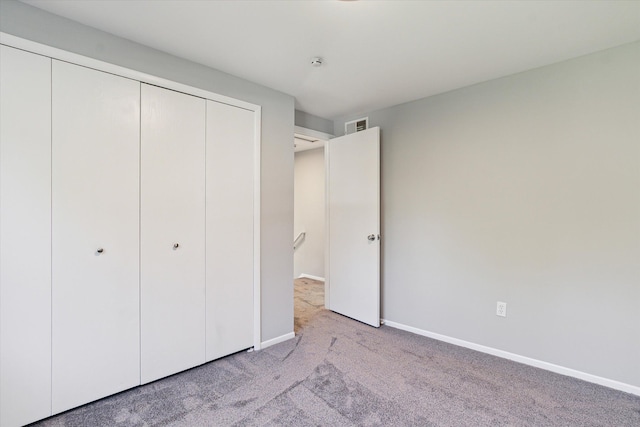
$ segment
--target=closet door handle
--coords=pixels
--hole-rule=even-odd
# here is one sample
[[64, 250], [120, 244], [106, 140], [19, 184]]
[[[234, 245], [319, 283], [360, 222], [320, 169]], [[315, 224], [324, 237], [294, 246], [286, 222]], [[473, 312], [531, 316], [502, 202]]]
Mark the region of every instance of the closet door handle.
[[177, 243], [176, 242], [173, 246], [174, 251], [175, 250], [179, 248], [179, 244]]
[[105, 251], [104, 250], [103, 248], [99, 248], [95, 251], [99, 254], [101, 254]]
[[369, 236], [367, 237], [369, 241], [374, 241], [376, 240], [376, 236], [373, 234], [369, 234], [371, 235], [367, 235]]

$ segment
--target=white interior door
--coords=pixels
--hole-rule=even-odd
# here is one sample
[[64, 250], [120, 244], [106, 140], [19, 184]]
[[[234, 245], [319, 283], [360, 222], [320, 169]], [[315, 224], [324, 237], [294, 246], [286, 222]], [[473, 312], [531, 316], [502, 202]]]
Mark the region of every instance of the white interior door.
[[198, 365], [205, 362], [205, 100], [200, 98], [142, 83], [141, 173], [141, 381], [146, 383]]
[[325, 147], [327, 190], [327, 253], [325, 259], [325, 277], [327, 282], [325, 304], [331, 310], [375, 327], [380, 326], [380, 281], [379, 277], [380, 247], [380, 154], [380, 131], [378, 127], [329, 140]]
[[139, 346], [139, 160], [140, 82], [55, 60], [52, 65], [52, 361], [52, 393], [53, 413], [57, 413], [137, 385], [140, 379]]
[[206, 359], [212, 360], [251, 347], [253, 343], [254, 307], [253, 303], [254, 261], [254, 135], [254, 112], [212, 101], [207, 101], [206, 171], [207, 177], [206, 217], [207, 317]]
[[0, 46], [0, 327], [0, 425], [9, 427], [28, 424], [51, 414], [51, 59], [4, 46]]

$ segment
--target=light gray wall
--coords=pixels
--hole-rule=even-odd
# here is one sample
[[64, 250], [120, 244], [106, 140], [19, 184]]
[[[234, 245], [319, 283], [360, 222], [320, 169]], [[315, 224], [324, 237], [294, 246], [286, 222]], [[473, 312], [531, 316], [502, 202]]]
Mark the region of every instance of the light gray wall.
[[333, 121], [316, 116], [299, 110], [295, 110], [295, 125], [306, 128], [329, 134], [333, 134]]
[[290, 96], [230, 75], [129, 41], [12, 0], [1, 0], [0, 5], [0, 31], [86, 56], [252, 103], [262, 105], [262, 133], [261, 190], [262, 194], [261, 209], [262, 268], [261, 272], [262, 290], [262, 341], [268, 340], [293, 331], [293, 292], [291, 282], [291, 273], [293, 269], [291, 237], [293, 226], [293, 152], [291, 148], [294, 125], [294, 99]]
[[[640, 387], [640, 42], [624, 46], [371, 113], [369, 126], [380, 126], [382, 131], [383, 317], [410, 326], [529, 357]], [[508, 302], [507, 318], [496, 317], [496, 301]], [[343, 134], [344, 121], [358, 117], [346, 117], [335, 122], [335, 135]]]
[[303, 243], [294, 251], [294, 277], [299, 277], [302, 273], [324, 278], [324, 244], [325, 222], [325, 175], [324, 148], [295, 152], [294, 169], [294, 238], [302, 231], [306, 231], [306, 237]]

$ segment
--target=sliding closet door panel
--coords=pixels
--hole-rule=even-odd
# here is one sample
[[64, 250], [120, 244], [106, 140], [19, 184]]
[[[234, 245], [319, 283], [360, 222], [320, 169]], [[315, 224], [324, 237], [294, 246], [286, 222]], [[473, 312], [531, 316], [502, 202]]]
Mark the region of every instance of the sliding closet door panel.
[[4, 46], [0, 46], [0, 289], [0, 425], [9, 427], [27, 424], [51, 414], [51, 167], [51, 59]]
[[139, 154], [140, 82], [53, 60], [53, 137], [52, 141], [53, 257], [52, 281], [53, 315], [53, 412], [57, 413], [139, 384]]
[[207, 360], [211, 360], [253, 346], [253, 238], [254, 154], [254, 112], [212, 101], [207, 101], [207, 271]]
[[142, 84], [141, 182], [141, 382], [146, 383], [203, 363], [205, 359], [205, 153], [205, 101], [200, 98], [153, 86]]

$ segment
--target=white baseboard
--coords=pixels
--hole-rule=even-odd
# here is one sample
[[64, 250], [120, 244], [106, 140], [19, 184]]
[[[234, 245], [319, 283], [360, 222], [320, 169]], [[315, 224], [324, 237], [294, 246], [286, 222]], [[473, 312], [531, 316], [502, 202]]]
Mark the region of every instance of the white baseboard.
[[572, 369], [505, 351], [451, 337], [409, 326], [384, 319], [382, 319], [382, 323], [390, 327], [403, 330], [434, 339], [474, 350], [542, 369], [556, 373], [576, 378], [593, 383], [632, 394], [640, 396], [640, 387], [601, 377]]
[[278, 337], [265, 341], [261, 343], [261, 349], [265, 349], [266, 348], [277, 344], [288, 340], [294, 338], [295, 336], [294, 332], [290, 332], [290, 333], [282, 335]]
[[298, 276], [298, 278], [306, 278], [323, 282], [325, 282], [325, 278], [317, 276], [307, 274], [303, 273]]

